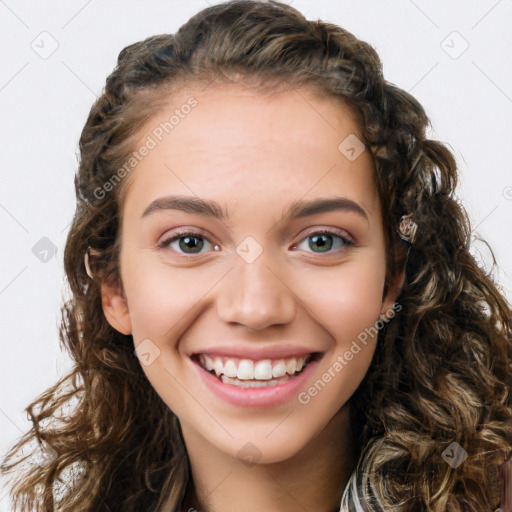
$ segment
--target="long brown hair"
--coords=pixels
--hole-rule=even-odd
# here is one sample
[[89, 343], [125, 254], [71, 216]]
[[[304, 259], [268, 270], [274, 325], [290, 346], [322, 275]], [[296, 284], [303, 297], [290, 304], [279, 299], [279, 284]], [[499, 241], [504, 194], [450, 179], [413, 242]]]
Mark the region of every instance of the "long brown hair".
[[[479, 266], [470, 252], [471, 228], [467, 213], [456, 197], [457, 173], [455, 158], [443, 143], [427, 138], [428, 117], [416, 98], [384, 79], [380, 60], [373, 47], [333, 23], [306, 20], [299, 11], [281, 2], [233, 1], [208, 7], [191, 18], [176, 33], [153, 36], [123, 49], [102, 93], [92, 107], [80, 138], [80, 164], [75, 179], [77, 208], [65, 247], [64, 265], [72, 296], [62, 307], [61, 342], [74, 361], [74, 369], [26, 408], [34, 425], [7, 454], [1, 468], [6, 472], [18, 472], [10, 490], [16, 510], [152, 511], [179, 510], [192, 478], [179, 422], [148, 381], [134, 352], [133, 339], [114, 330], [103, 315], [100, 284], [105, 279], [119, 280], [120, 214], [128, 176], [106, 193], [105, 184], [113, 181], [130, 157], [141, 126], [151, 118], [160, 102], [184, 85], [239, 82], [263, 91], [280, 86], [295, 88], [308, 87], [322, 95], [345, 102], [357, 116], [364, 143], [372, 155], [387, 239], [388, 277], [406, 264], [406, 280], [398, 300], [403, 310], [379, 332], [377, 347], [369, 371], [351, 399], [351, 422], [361, 448], [352, 486], [347, 486], [343, 498], [351, 510], [358, 499], [364, 511], [491, 511], [499, 506], [498, 466], [512, 450], [512, 371], [512, 312], [490, 273]], [[418, 227], [414, 244], [409, 247], [396, 233], [403, 214], [411, 214]], [[467, 459], [455, 468], [442, 455], [451, 446], [466, 451]], [[89, 246], [96, 257], [91, 263], [94, 279], [88, 277], [83, 258]]]

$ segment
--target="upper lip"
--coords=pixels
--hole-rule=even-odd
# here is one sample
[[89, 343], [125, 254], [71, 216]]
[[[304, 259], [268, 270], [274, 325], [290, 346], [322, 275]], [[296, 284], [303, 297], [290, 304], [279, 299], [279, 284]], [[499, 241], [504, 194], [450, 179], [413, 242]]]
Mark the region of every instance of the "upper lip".
[[261, 347], [247, 346], [249, 347], [237, 346], [219, 346], [195, 351], [190, 355], [207, 354], [212, 357], [216, 356], [258, 360], [267, 359], [277, 359], [301, 356], [321, 352], [318, 350], [314, 350], [310, 348], [296, 345], [281, 345]]

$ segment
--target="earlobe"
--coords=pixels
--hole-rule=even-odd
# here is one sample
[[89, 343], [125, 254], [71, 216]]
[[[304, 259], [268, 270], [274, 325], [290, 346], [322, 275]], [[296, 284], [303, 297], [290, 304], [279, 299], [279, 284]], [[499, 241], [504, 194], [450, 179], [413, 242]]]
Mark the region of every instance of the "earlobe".
[[115, 280], [115, 282], [103, 283], [101, 286], [102, 304], [104, 315], [111, 326], [122, 334], [128, 335], [132, 334], [132, 326], [127, 302], [123, 292], [121, 284]]

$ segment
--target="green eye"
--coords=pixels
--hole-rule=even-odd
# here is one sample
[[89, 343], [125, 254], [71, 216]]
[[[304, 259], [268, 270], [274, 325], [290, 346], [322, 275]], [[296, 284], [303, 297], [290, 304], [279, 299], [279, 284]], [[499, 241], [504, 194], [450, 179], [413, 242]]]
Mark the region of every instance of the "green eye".
[[173, 249], [178, 252], [183, 251], [184, 254], [192, 255], [201, 253], [201, 250], [204, 246], [205, 239], [210, 244], [212, 243], [205, 237], [199, 233], [191, 231], [184, 231], [173, 235], [173, 236], [163, 241], [159, 244], [159, 248], [171, 248], [172, 244], [177, 241], [179, 250]]
[[355, 245], [351, 239], [337, 231], [325, 230], [311, 233], [299, 244], [293, 246], [300, 249], [300, 244], [309, 239], [310, 241], [307, 246], [310, 249], [315, 253], [319, 254], [323, 253], [334, 252], [330, 249], [342, 249], [347, 246], [351, 247]]
[[[301, 249], [300, 244], [309, 239], [308, 248], [313, 252], [319, 254], [333, 252], [333, 249], [341, 249], [355, 246], [355, 243], [341, 230], [327, 230], [312, 232], [302, 240], [299, 244], [296, 244], [292, 247]], [[207, 245], [213, 245], [211, 241], [201, 233], [190, 231], [181, 231], [166, 239], [159, 243], [158, 247], [162, 249], [171, 248], [176, 252], [185, 255], [193, 255], [200, 254], [205, 245], [205, 240]], [[177, 247], [172, 246], [177, 242]]]

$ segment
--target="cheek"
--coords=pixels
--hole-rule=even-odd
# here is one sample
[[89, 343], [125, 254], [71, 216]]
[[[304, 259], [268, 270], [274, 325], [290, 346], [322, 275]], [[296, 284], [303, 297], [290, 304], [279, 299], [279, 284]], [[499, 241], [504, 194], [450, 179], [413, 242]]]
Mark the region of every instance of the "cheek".
[[182, 329], [182, 325], [186, 324], [194, 314], [195, 308], [201, 300], [205, 293], [205, 282], [199, 280], [192, 269], [178, 269], [162, 268], [162, 263], [152, 263], [148, 262], [138, 266], [138, 272], [129, 274], [130, 270], [127, 267], [127, 275], [132, 275], [127, 281], [125, 288], [126, 294], [129, 300], [129, 307], [134, 339], [137, 341], [144, 338], [152, 338], [160, 340], [166, 333], [166, 339], [177, 338]]
[[359, 260], [345, 263], [336, 268], [323, 269], [326, 272], [315, 272], [313, 277], [306, 282], [302, 280], [306, 285], [301, 291], [297, 290], [297, 295], [307, 299], [307, 307], [314, 312], [316, 319], [335, 339], [337, 344], [345, 344], [356, 338], [367, 327], [371, 326], [378, 320], [382, 304], [382, 298], [385, 276], [384, 262]]
[[338, 411], [351, 397], [364, 377], [370, 365], [374, 353], [377, 330], [375, 328], [380, 313], [385, 275], [384, 263], [380, 264], [375, 260], [371, 266], [360, 260], [344, 266], [315, 282], [319, 285], [311, 299], [311, 304], [316, 304], [315, 313], [317, 321], [329, 332], [333, 339], [333, 345], [318, 370], [317, 379], [307, 388], [302, 390], [298, 397], [298, 401], [307, 413], [304, 417], [304, 426], [315, 423], [314, 418], [330, 418], [334, 411]]

